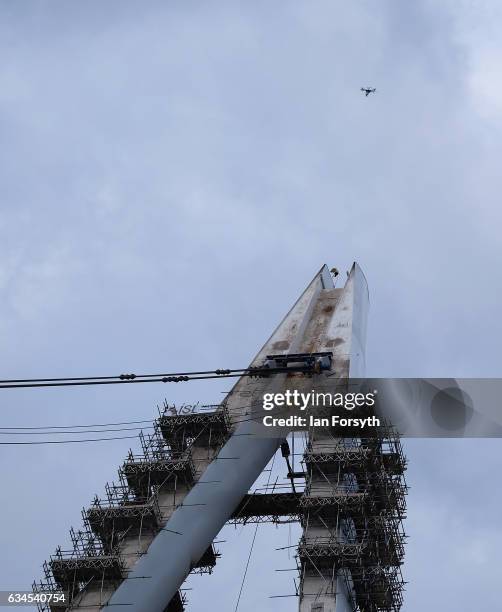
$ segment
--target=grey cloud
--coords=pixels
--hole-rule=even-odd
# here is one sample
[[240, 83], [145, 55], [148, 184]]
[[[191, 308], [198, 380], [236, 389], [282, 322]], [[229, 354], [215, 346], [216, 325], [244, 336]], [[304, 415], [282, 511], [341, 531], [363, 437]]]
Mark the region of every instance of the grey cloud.
[[[33, 2], [0, 5], [0, 261], [2, 376], [55, 375], [241, 365], [246, 363], [323, 261], [345, 270], [355, 258], [368, 276], [372, 303], [368, 339], [368, 376], [497, 376], [501, 328], [499, 312], [500, 280], [499, 196], [500, 120], [495, 103], [486, 114], [473, 77], [495, 50], [493, 39], [480, 56], [477, 50], [496, 4], [486, 2], [475, 30], [467, 26], [473, 10], [469, 3], [387, 2], [252, 3], [150, 2], [146, 8], [132, 2], [43, 3]], [[499, 556], [480, 526], [469, 535], [471, 562], [455, 563], [454, 535], [463, 533], [475, 505], [457, 466], [469, 467], [464, 446], [438, 448], [425, 442], [410, 449], [411, 498], [407, 612], [431, 607], [429, 593], [446, 586], [442, 610], [456, 610], [481, 590], [487, 609], [493, 603], [490, 584]], [[127, 441], [96, 447], [33, 450], [3, 449], [2, 489], [9, 492], [1, 537], [10, 559], [1, 569], [5, 588], [27, 586], [40, 572], [40, 563], [79, 521], [79, 511], [114, 473], [129, 445]], [[25, 392], [1, 396], [3, 426], [116, 420], [153, 415], [161, 398], [217, 400], [225, 386], [203, 385], [188, 388]], [[287, 530], [262, 536], [241, 609], [292, 609], [295, 600], [270, 600], [267, 595], [291, 590], [291, 581], [274, 574], [260, 599], [260, 568], [269, 561], [268, 535], [285, 545]], [[203, 610], [206, 595], [240, 579], [247, 551], [237, 538], [212, 578], [196, 583], [190, 594], [193, 610]], [[496, 481], [497, 448], [471, 446], [472, 464], [486, 471], [470, 475], [470, 484]], [[441, 578], [430, 560], [433, 544], [445, 552]], [[360, 85], [376, 85], [378, 94], [367, 100], [359, 94]], [[493, 486], [487, 517], [492, 525], [498, 494]], [[453, 512], [459, 521], [447, 524]]]

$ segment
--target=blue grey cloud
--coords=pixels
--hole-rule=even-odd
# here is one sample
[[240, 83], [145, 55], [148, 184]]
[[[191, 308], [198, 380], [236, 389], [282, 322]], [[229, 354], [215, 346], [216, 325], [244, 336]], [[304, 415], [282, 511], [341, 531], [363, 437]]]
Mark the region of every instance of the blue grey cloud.
[[[344, 270], [357, 259], [368, 277], [372, 302], [368, 342], [369, 376], [497, 376], [500, 339], [500, 141], [502, 97], [498, 73], [500, 12], [495, 2], [382, 2], [210, 3], [32, 2], [0, 4], [0, 213], [1, 369], [3, 377], [107, 373], [244, 365], [323, 261]], [[495, 606], [493, 581], [500, 558], [495, 521], [498, 494], [493, 486], [499, 465], [496, 442], [431, 443], [410, 441], [410, 506], [406, 612], [430, 608], [450, 610]], [[128, 440], [90, 446], [3, 448], [1, 546], [10, 552], [2, 564], [2, 588], [27, 587], [40, 573], [41, 562], [79, 521], [79, 511], [114, 473], [128, 447]], [[3, 393], [2, 426], [102, 422], [152, 417], [161, 399], [217, 401], [226, 386], [199, 384], [182, 388], [47, 390]], [[295, 599], [268, 599], [268, 595], [292, 592], [291, 575], [265, 572], [293, 562], [271, 548], [288, 545], [288, 527], [260, 531], [241, 609], [292, 610]], [[191, 610], [204, 610], [207, 595], [223, 598], [221, 609], [233, 609], [251, 535], [229, 531], [215, 575], [191, 581]], [[483, 518], [472, 501], [481, 487], [487, 506]], [[361, 85], [377, 86], [377, 94], [367, 99], [358, 92]]]

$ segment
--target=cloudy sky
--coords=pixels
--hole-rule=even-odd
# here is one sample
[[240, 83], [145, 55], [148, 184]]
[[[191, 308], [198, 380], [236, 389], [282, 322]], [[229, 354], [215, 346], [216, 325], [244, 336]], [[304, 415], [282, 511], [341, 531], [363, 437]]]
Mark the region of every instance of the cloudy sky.
[[[495, 0], [413, 0], [202, 2], [0, 1], [0, 359], [2, 378], [108, 374], [244, 366], [323, 262], [345, 270], [357, 259], [369, 280], [371, 303], [368, 342], [369, 376], [499, 376], [501, 264], [502, 120], [501, 42], [502, 6]], [[405, 612], [495, 609], [502, 544], [499, 525], [501, 450], [499, 441], [416, 441], [406, 443], [410, 483]], [[0, 511], [1, 589], [28, 588], [57, 544], [68, 542], [68, 527], [79, 525], [81, 508], [112, 479], [133, 439], [106, 443], [0, 447], [2, 502]], [[139, 385], [115, 388], [3, 391], [0, 427], [86, 424], [149, 419], [163, 400], [217, 402], [227, 386], [194, 383], [181, 389]], [[274, 550], [296, 536], [287, 529], [260, 529], [239, 611], [296, 609], [295, 598], [269, 599], [270, 595], [293, 593], [291, 573], [272, 571], [293, 566], [286, 553]], [[253, 531], [224, 530], [223, 556], [213, 577], [190, 579], [190, 610], [202, 612], [212, 596], [222, 610], [233, 611]], [[376, 86], [377, 94], [365, 99], [359, 87]]]

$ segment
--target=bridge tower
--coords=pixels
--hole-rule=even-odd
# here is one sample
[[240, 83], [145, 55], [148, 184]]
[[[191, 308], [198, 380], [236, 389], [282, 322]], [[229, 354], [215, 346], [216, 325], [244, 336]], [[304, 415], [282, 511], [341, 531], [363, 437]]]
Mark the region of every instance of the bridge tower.
[[[263, 394], [291, 390], [328, 392], [348, 379], [364, 377], [368, 289], [360, 266], [354, 264], [343, 287], [336, 288], [327, 266], [321, 268], [249, 366], [258, 369], [257, 375], [242, 375], [221, 404], [193, 414], [180, 414], [167, 403], [153, 423], [153, 433], [140, 438], [140, 451], [131, 451], [119, 469], [117, 482], [105, 485], [105, 496], [95, 498], [83, 512], [83, 527], [71, 533], [71, 550], [58, 549], [44, 565], [45, 581], [33, 585], [35, 591], [66, 590], [72, 602], [65, 609], [97, 611], [108, 605], [127, 605], [130, 612], [181, 612], [187, 606], [180, 587], [190, 573], [212, 573], [219, 555], [213, 541], [226, 522], [251, 523], [284, 518], [302, 523], [303, 533], [296, 552], [301, 579], [298, 594], [299, 612], [398, 612], [401, 606], [403, 581], [400, 572], [403, 554], [402, 521], [405, 509], [404, 458], [399, 440], [390, 428], [369, 439], [340, 437], [340, 432], [310, 428], [307, 432], [301, 470], [287, 474], [295, 484], [291, 491], [257, 494], [249, 491], [279, 447], [287, 458], [289, 430], [263, 426]], [[40, 610], [63, 609], [41, 603]]]

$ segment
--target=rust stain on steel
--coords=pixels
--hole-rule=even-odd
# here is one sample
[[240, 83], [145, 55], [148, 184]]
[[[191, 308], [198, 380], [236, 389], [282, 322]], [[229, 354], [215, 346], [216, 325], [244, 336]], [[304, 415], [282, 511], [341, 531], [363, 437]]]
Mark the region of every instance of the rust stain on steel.
[[272, 345], [272, 349], [277, 350], [285, 350], [289, 349], [290, 344], [289, 342], [285, 340], [281, 340], [281, 341], [276, 342]]
[[334, 338], [336, 339], [331, 339], [326, 342], [326, 347], [335, 347], [339, 346], [344, 343], [345, 343], [345, 340], [342, 338]]

